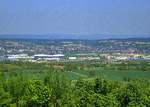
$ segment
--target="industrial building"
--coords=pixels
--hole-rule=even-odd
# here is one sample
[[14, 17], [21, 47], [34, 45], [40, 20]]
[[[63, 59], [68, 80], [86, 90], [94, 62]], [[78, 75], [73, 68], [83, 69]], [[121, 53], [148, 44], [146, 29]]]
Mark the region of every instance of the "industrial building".
[[38, 55], [34, 55], [34, 60], [54, 60], [59, 61], [60, 59], [64, 59], [65, 55], [61, 54], [48, 55], [46, 54], [36, 54]]

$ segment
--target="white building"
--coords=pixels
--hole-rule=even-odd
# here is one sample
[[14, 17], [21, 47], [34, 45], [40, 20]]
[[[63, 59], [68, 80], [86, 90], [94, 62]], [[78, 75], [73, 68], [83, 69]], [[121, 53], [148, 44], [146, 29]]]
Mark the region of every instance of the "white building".
[[8, 60], [13, 60], [26, 59], [31, 59], [33, 57], [30, 57], [26, 54], [19, 54], [15, 55], [9, 55], [7, 56]]
[[69, 57], [69, 60], [76, 60], [78, 58], [76, 57]]
[[129, 58], [124, 56], [120, 56], [115, 58], [117, 60], [127, 60]]
[[38, 55], [34, 55], [34, 59], [37, 60], [57, 60], [57, 61], [64, 58], [65, 55], [61, 54], [50, 55], [44, 54], [36, 54]]

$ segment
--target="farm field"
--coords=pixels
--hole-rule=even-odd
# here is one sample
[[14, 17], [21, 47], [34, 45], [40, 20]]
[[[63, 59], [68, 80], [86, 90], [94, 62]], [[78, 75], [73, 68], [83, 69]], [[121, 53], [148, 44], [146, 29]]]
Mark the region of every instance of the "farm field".
[[[150, 72], [148, 71], [142, 72], [144, 71], [124, 71], [126, 70], [122, 71], [116, 70], [117, 71], [111, 70], [104, 70], [100, 68], [96, 69], [92, 72], [95, 72], [94, 77], [98, 77], [98, 76], [102, 77], [106, 79], [115, 80], [123, 80], [128, 78], [132, 79], [141, 78], [150, 78]], [[90, 71], [77, 71], [75, 74], [74, 72], [70, 74], [75, 75], [81, 77], [90, 78], [90, 73], [89, 75]]]
[[[60, 72], [62, 73], [70, 79], [72, 80], [82, 78], [89, 78], [100, 77], [111, 80], [118, 80], [131, 79], [146, 78], [150, 78], [150, 69], [148, 66], [146, 70], [142, 71], [143, 68], [142, 67], [140, 68], [132, 69], [135, 65], [131, 66], [131, 64], [129, 69], [122, 69], [127, 67], [127, 65], [124, 65], [123, 68], [120, 69], [120, 65], [111, 63], [106, 64], [104, 65], [103, 63], [103, 67], [95, 67], [95, 65], [93, 63], [97, 64], [97, 62], [91, 62], [92, 64], [85, 62], [78, 62], [80, 63], [74, 62], [70, 62], [69, 66], [67, 63], [60, 62], [54, 63], [32, 63], [18, 62], [14, 63], [9, 62], [5, 63], [2, 63], [0, 64], [1, 68], [0, 70], [3, 71], [6, 76], [9, 77], [9, 75], [13, 74], [13, 73], [24, 76], [26, 78], [32, 79], [30, 78], [37, 79], [42, 79], [48, 74], [46, 74], [47, 72], [50, 73], [54, 71]], [[115, 68], [109, 67], [107, 66], [115, 66]], [[146, 66], [150, 65], [148, 61]], [[100, 62], [99, 64], [98, 62], [98, 66], [101, 66]], [[141, 61], [140, 63], [142, 63]]]

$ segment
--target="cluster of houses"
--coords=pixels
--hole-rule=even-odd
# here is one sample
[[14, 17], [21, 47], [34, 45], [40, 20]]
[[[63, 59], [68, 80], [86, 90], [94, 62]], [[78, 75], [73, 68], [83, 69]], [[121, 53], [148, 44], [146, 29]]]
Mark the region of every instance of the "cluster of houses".
[[32, 56], [30, 56], [27, 54], [18, 54], [14, 55], [8, 55], [4, 57], [1, 56], [0, 59], [1, 61], [4, 60], [16, 61], [20, 60], [33, 61], [58, 61], [63, 60], [76, 61], [91, 60], [100, 60], [104, 58], [107, 60], [150, 60], [150, 55], [133, 54], [117, 54], [113, 55], [107, 54], [101, 54], [98, 56], [66, 56], [63, 54], [55, 54], [51, 55], [45, 54], [36, 54]]
[[150, 55], [138, 54], [124, 54], [116, 53], [112, 55], [108, 54], [104, 54], [100, 55], [102, 56], [108, 60], [150, 60]]

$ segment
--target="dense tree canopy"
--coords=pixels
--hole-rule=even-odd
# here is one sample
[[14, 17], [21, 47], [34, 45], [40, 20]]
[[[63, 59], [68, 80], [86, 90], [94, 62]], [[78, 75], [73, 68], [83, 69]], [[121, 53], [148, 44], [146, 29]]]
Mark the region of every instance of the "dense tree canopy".
[[[65, 72], [71, 72], [64, 70], [73, 69], [69, 66], [71, 68], [66, 68], [65, 67], [63, 71], [60, 67], [64, 66], [63, 63], [55, 64], [53, 62], [53, 67], [51, 64], [47, 64], [41, 63], [43, 64], [27, 63], [16, 62], [12, 63], [8, 62], [4, 64], [1, 64], [0, 75], [0, 106], [5, 107], [150, 107], [150, 79], [125, 79], [125, 81], [117, 81], [113, 80], [113, 81], [106, 79], [102, 77], [95, 77], [91, 72], [90, 78], [85, 78], [71, 79], [66, 76]], [[73, 68], [77, 70], [79, 65], [80, 64], [73, 64]], [[38, 68], [36, 72], [34, 68]]]

